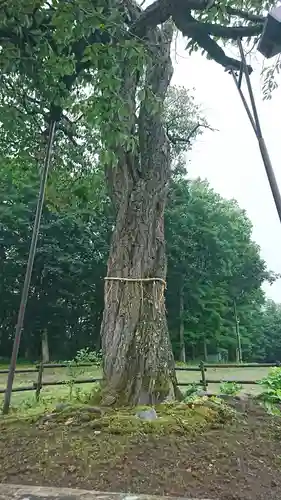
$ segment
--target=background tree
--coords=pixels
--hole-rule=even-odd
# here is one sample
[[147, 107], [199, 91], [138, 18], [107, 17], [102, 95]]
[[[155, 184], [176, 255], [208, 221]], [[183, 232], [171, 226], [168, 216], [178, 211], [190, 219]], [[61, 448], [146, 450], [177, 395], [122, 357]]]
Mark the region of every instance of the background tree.
[[267, 300], [264, 305], [260, 310], [259, 313], [254, 316], [253, 333], [253, 340], [252, 353], [257, 361], [275, 362], [281, 360], [280, 324], [281, 312], [281, 305], [275, 303], [271, 300]]
[[212, 190], [206, 181], [197, 180], [191, 181], [182, 178], [172, 181], [166, 215], [166, 228], [168, 263], [168, 283], [167, 302], [170, 328], [179, 340], [179, 354], [181, 361], [185, 360], [187, 344], [189, 356], [207, 358], [209, 351], [214, 354], [221, 347], [227, 350], [231, 358], [235, 360], [236, 338], [234, 332], [235, 321], [234, 306], [235, 301], [243, 332], [243, 338], [246, 342], [247, 312], [263, 302], [261, 286], [264, 281], [272, 279], [273, 275], [267, 271], [265, 263], [260, 256], [260, 248], [251, 240], [252, 226], [244, 211], [240, 209], [235, 201], [224, 199]]
[[[103, 306], [102, 293], [102, 279], [106, 270], [105, 262], [109, 241], [110, 216], [100, 185], [102, 179], [95, 174], [79, 180], [78, 185], [75, 179], [68, 180], [62, 170], [59, 179], [55, 172], [50, 178], [42, 220], [26, 316], [25, 329], [20, 353], [30, 359], [39, 359], [43, 332], [47, 333], [51, 356], [70, 357], [80, 348], [86, 345], [100, 347], [99, 330]], [[2, 159], [0, 166], [1, 185], [0, 194], [0, 237], [1, 259], [0, 265], [1, 283], [0, 289], [1, 305], [0, 317], [1, 331], [1, 356], [10, 356], [17, 313], [24, 276], [38, 188], [38, 178], [34, 166], [23, 161]], [[66, 188], [62, 197], [62, 185]]]
[[[242, 242], [235, 235], [236, 222], [241, 214], [236, 205], [219, 197], [201, 180], [190, 181], [176, 175], [170, 187], [167, 210], [165, 215], [168, 268], [167, 308], [169, 329], [176, 358], [180, 358], [179, 331], [183, 331], [185, 352], [187, 359], [204, 357], [204, 332], [208, 352], [213, 355], [220, 349], [227, 350], [230, 359], [235, 359], [236, 337], [230, 281], [226, 279], [225, 269], [232, 269], [232, 280], [236, 271], [237, 253], [240, 267], [245, 267], [244, 290], [237, 303], [244, 359], [250, 361], [271, 361], [279, 358], [279, 305], [264, 301], [264, 295], [258, 281], [253, 281], [253, 270], [261, 281], [269, 276], [259, 255], [259, 250], [247, 236]], [[78, 349], [87, 346], [93, 349], [99, 348], [100, 342], [99, 334], [103, 305], [103, 278], [105, 273], [112, 223], [111, 213], [102, 178], [97, 171], [94, 175], [87, 172], [84, 178], [67, 180], [66, 172], [60, 171], [60, 183], [57, 172], [53, 171], [50, 177], [39, 243], [39, 251], [36, 258], [26, 322], [20, 354], [34, 360], [40, 356], [40, 344], [42, 333], [47, 331], [51, 358], [55, 360], [73, 357]], [[38, 183], [36, 171], [32, 165], [10, 160], [0, 163], [1, 187], [0, 192], [1, 220], [0, 231], [1, 251], [0, 279], [1, 318], [0, 356], [9, 358], [25, 266]], [[218, 206], [212, 204], [217, 197], [226, 214], [223, 220], [217, 217]], [[219, 261], [214, 268], [201, 264], [212, 257], [212, 251]], [[180, 291], [182, 282], [184, 310], [180, 316]], [[234, 210], [235, 228], [230, 217], [228, 228], [227, 214]], [[221, 232], [219, 224], [223, 223], [228, 230]], [[248, 255], [253, 256], [250, 266]]]

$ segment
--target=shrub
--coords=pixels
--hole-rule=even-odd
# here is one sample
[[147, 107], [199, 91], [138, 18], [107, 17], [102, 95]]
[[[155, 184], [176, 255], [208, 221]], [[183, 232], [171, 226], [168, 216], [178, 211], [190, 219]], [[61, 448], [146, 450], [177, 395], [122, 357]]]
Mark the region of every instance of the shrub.
[[236, 395], [240, 392], [242, 388], [241, 384], [238, 383], [234, 381], [235, 382], [222, 382], [220, 385], [220, 393], [223, 394], [231, 396], [235, 396]]
[[196, 398], [202, 389], [198, 385], [194, 384], [190, 384], [185, 391], [183, 401], [185, 402], [189, 402]]
[[78, 350], [74, 359], [74, 360], [77, 364], [82, 363], [92, 363], [97, 366], [100, 366], [102, 359], [102, 355], [101, 351], [91, 351], [90, 348], [85, 348]]
[[69, 397], [71, 400], [73, 396], [73, 392], [75, 389], [75, 397], [77, 398], [81, 392], [81, 389], [75, 387], [76, 382], [78, 378], [82, 376], [87, 370], [83, 364], [92, 364], [96, 367], [100, 367], [102, 359], [101, 352], [92, 351], [88, 348], [84, 348], [79, 350], [73, 360], [65, 361], [67, 365], [68, 373], [68, 377], [67, 384], [69, 388]]
[[281, 403], [281, 368], [277, 367], [273, 367], [270, 371], [268, 375], [258, 382], [264, 389], [258, 397], [264, 404], [266, 408], [270, 413], [275, 414], [281, 415], [280, 410], [277, 405]]

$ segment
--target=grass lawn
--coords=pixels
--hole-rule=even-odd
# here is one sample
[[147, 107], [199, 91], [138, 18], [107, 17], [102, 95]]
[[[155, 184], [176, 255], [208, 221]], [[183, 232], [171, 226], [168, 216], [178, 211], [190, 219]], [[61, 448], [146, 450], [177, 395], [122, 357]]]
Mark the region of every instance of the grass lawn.
[[[270, 368], [266, 367], [236, 368], [231, 368], [208, 368], [206, 374], [207, 380], [260, 380], [268, 374]], [[52, 382], [62, 380], [70, 382], [71, 378], [70, 372], [68, 368], [49, 368], [44, 370], [43, 378], [43, 382]], [[43, 388], [41, 392], [42, 396], [46, 398], [59, 399], [66, 399], [69, 393], [69, 385], [64, 386], [49, 386]], [[32, 373], [25, 373], [21, 374], [17, 373], [15, 376], [14, 387], [29, 386], [37, 380], [37, 372]], [[84, 378], [96, 378], [100, 377], [100, 369], [89, 367], [75, 369], [77, 380]], [[201, 377], [200, 372], [190, 372], [178, 371], [178, 381], [188, 385], [194, 382], [199, 382]], [[22, 404], [22, 402], [26, 402], [34, 400], [34, 391], [13, 393], [12, 400], [12, 405], [17, 406]], [[241, 392], [255, 394], [259, 393], [260, 389], [259, 385], [251, 385], [245, 384]], [[82, 392], [89, 392], [91, 389], [91, 384], [77, 384], [75, 390]], [[7, 374], [0, 374], [0, 389], [5, 389]], [[209, 384], [208, 389], [211, 392], [218, 393], [220, 384]], [[32, 365], [18, 365], [18, 369], [23, 369], [32, 368]], [[8, 369], [8, 365], [0, 365], [0, 369]], [[184, 391], [184, 386], [180, 388]]]

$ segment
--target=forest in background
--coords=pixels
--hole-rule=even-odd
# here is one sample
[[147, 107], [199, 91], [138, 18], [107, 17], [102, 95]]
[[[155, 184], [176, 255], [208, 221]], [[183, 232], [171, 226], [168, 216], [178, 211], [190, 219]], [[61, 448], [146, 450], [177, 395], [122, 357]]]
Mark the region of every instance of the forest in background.
[[[203, 128], [198, 129], [190, 141], [173, 141], [173, 134], [181, 132], [186, 126], [187, 110], [194, 109], [199, 117], [199, 110], [187, 90], [171, 87], [166, 103], [166, 122], [173, 149], [173, 171], [165, 214], [166, 247], [168, 260], [166, 306], [169, 329], [176, 360], [207, 359], [218, 352], [233, 362], [236, 358], [237, 339], [236, 330], [238, 321], [242, 341], [243, 361], [273, 361], [281, 358], [281, 305], [265, 298], [262, 286], [265, 281], [272, 282], [279, 277], [269, 270], [261, 257], [259, 247], [252, 239], [252, 224], [235, 200], [226, 200], [214, 191], [205, 179], [189, 180], [185, 154]], [[50, 358], [55, 360], [72, 358], [80, 348], [100, 349], [100, 331], [103, 309], [103, 292], [110, 241], [114, 225], [114, 214], [106, 189], [102, 166], [88, 158], [79, 157], [80, 146], [62, 140], [58, 142], [57, 152], [49, 179], [20, 352], [20, 357], [32, 360], [40, 359], [42, 336], [48, 339]], [[10, 356], [35, 211], [39, 180], [37, 163], [41, 158], [37, 151], [33, 158], [28, 149], [35, 143], [31, 121], [25, 119], [24, 128], [14, 130], [11, 118], [10, 139], [13, 133], [21, 150], [15, 154], [8, 153], [9, 141], [1, 140], [0, 175], [0, 356], [5, 359]], [[194, 124], [189, 123], [189, 128], [195, 131]], [[200, 118], [203, 127], [208, 125]], [[181, 111], [179, 120], [178, 110], [178, 105]]]

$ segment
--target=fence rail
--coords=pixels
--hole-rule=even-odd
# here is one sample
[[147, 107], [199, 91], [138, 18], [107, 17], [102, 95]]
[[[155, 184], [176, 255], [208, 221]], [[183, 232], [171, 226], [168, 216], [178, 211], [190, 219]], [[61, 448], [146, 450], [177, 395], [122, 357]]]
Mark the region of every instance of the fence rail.
[[[196, 367], [176, 367], [176, 371], [193, 372], [200, 372], [201, 376], [200, 381], [194, 382], [179, 382], [178, 386], [182, 387], [187, 386], [192, 384], [202, 386], [203, 390], [207, 390], [209, 384], [219, 384], [223, 382], [235, 382], [242, 385], [255, 385], [260, 382], [257, 380], [244, 380], [208, 379], [206, 376], [208, 369], [213, 368], [217, 369], [232, 368], [240, 368], [275, 367], [280, 367], [280, 363], [256, 363], [234, 364], [210, 364], [202, 362]], [[63, 368], [71, 366], [67, 363], [45, 364], [41, 363], [33, 368], [19, 369], [14, 372], [17, 374], [38, 373], [37, 380], [36, 382], [29, 386], [14, 387], [12, 392], [18, 392], [35, 391], [36, 399], [39, 400], [40, 394], [43, 387], [52, 386], [58, 386], [69, 385], [70, 383], [77, 384], [83, 384], [99, 382], [103, 379], [99, 378], [90, 378], [69, 380], [47, 381], [43, 381], [43, 374], [45, 369]], [[82, 363], [80, 364], [76, 364], [72, 367], [78, 368], [87, 367], [94, 367], [93, 363]], [[1, 369], [0, 374], [8, 374], [10, 370], [6, 369]], [[0, 394], [5, 394], [6, 389], [0, 388]]]
[[[33, 372], [37, 373], [38, 372], [38, 368], [33, 368], [31, 369], [24, 369], [16, 370], [16, 373], [35, 373]], [[5, 369], [1, 369], [0, 372], [0, 374], [8, 374], [9, 372], [9, 370]]]
[[230, 364], [232, 363], [224, 364], [212, 364], [204, 363], [205, 368], [246, 368], [265, 367], [280, 367], [281, 365], [278, 361], [277, 363], [250, 363]]

